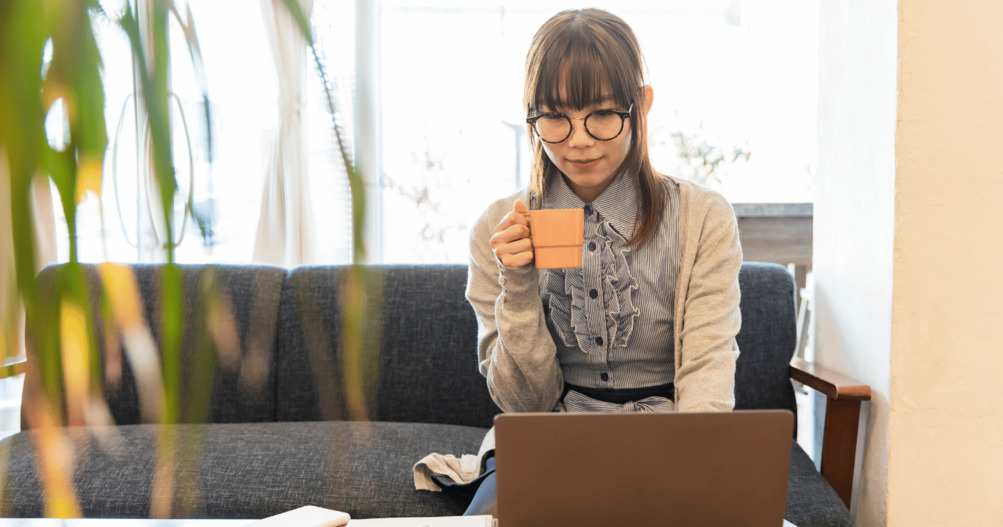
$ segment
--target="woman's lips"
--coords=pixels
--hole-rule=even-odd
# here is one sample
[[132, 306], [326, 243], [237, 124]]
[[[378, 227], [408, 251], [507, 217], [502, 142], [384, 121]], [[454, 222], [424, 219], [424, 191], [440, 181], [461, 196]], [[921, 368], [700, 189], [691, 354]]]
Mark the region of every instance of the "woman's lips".
[[577, 167], [586, 169], [595, 167], [601, 159], [601, 158], [588, 159], [584, 160], [569, 160], [573, 165]]

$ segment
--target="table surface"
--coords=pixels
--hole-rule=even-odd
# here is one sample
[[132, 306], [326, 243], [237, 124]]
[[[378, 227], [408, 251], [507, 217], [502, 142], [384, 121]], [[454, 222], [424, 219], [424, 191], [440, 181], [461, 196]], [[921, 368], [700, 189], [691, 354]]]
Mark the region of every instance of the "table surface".
[[[255, 520], [186, 520], [112, 519], [75, 519], [71, 520], [49, 519], [0, 519], [0, 527], [96, 527], [101, 524], [113, 527], [220, 527], [224, 526], [239, 527], [245, 526]], [[348, 526], [366, 527], [367, 523], [375, 526], [384, 522], [380, 520], [351, 520]], [[784, 520], [783, 527], [797, 527], [793, 524]], [[415, 525], [423, 525], [427, 523], [416, 519]]]
[[221, 527], [225, 526], [242, 527], [256, 520], [114, 520], [96, 519], [60, 520], [52, 518], [37, 519], [33, 518], [6, 518], [0, 520], [0, 526], [5, 527], [96, 527], [100, 525], [107, 525], [111, 527]]
[[[145, 519], [0, 519], [0, 527], [96, 527], [100, 526], [123, 527], [243, 527], [256, 521], [252, 519], [240, 520], [201, 519], [179, 520]], [[349, 521], [348, 527], [466, 527], [473, 525], [482, 525], [491, 517], [485, 516], [472, 517], [412, 518], [376, 519], [362, 519]]]

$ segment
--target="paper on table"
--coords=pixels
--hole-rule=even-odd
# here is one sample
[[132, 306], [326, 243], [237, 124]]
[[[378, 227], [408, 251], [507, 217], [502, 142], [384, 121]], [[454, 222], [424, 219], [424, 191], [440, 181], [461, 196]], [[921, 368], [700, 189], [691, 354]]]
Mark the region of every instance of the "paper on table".
[[344, 512], [308, 505], [250, 523], [245, 527], [284, 527], [288, 526], [309, 527], [342, 527], [350, 521], [350, 515]]

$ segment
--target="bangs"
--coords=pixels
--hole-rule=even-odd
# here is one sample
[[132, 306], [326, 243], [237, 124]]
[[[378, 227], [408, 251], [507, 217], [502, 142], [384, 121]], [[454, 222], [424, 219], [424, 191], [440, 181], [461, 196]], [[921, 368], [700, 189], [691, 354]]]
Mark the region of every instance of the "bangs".
[[637, 76], [640, 67], [635, 56], [628, 52], [633, 46], [628, 43], [618, 42], [616, 36], [602, 29], [582, 23], [570, 23], [537, 48], [535, 84], [527, 93], [532, 94], [532, 100], [527, 101], [528, 109], [539, 111], [543, 106], [553, 110], [559, 107], [579, 110], [610, 98], [619, 106], [625, 108], [634, 101], [643, 84], [643, 80]]

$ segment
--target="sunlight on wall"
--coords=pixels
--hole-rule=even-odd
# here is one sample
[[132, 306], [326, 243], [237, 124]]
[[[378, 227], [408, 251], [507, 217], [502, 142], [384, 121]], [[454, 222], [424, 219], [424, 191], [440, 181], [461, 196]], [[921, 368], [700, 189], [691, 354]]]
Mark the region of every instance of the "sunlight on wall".
[[890, 455], [888, 471], [888, 524], [894, 527], [918, 525], [992, 525], [1003, 519], [1003, 410], [999, 403], [998, 386], [1003, 374], [1003, 333], [1003, 312], [998, 305], [1003, 293], [1003, 277], [998, 268], [1003, 256], [999, 225], [1003, 225], [1003, 160], [999, 155], [999, 140], [1003, 134], [1003, 4], [993, 0], [973, 0], [959, 6], [911, 0], [899, 2], [899, 90], [895, 224], [895, 269], [891, 361]]

